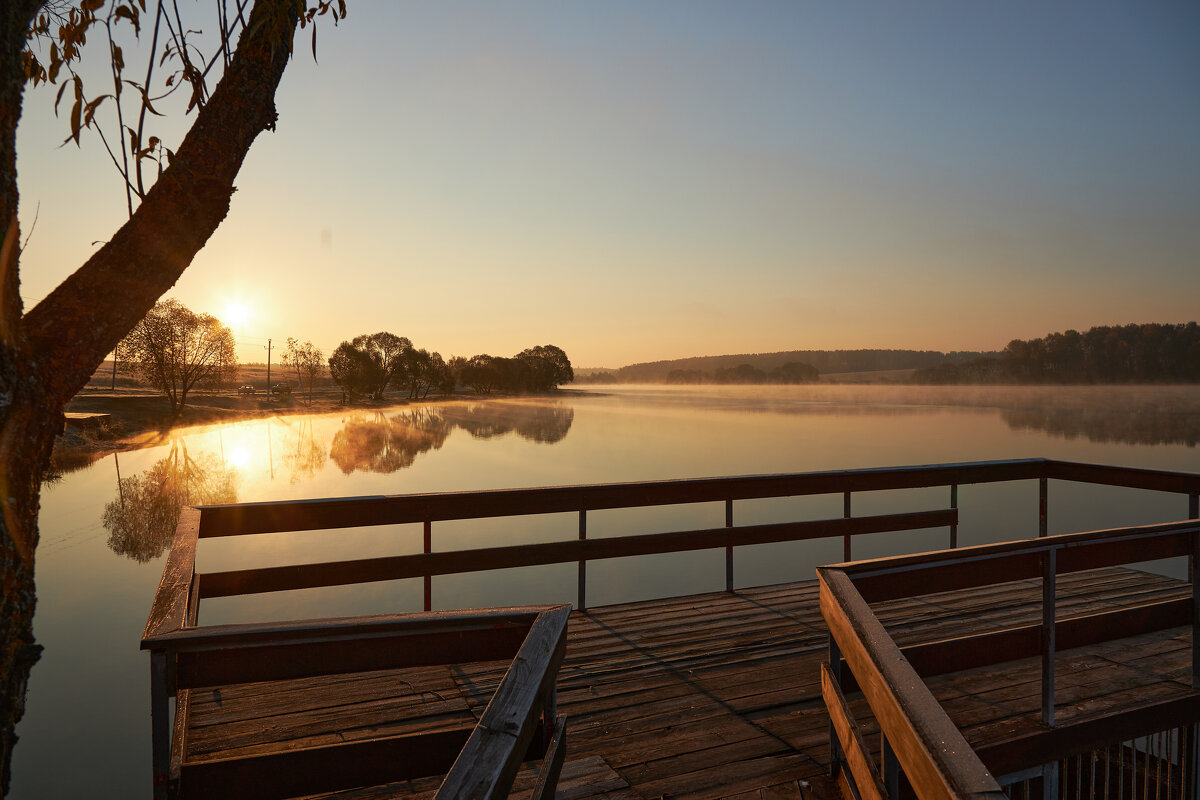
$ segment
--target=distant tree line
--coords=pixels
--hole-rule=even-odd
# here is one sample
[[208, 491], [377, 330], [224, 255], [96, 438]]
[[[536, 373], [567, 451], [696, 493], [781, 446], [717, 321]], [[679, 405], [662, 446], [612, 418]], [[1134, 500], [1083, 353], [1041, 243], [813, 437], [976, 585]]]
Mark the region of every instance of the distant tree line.
[[965, 363], [941, 365], [916, 371], [910, 380], [915, 383], [935, 384], [985, 383], [1032, 384], [1183, 383], [1200, 382], [1200, 328], [1195, 321], [1184, 324], [1136, 324], [1094, 327], [1083, 333], [1070, 330], [1031, 340], [1013, 339], [999, 355], [975, 358]]
[[572, 367], [564, 351], [552, 344], [526, 349], [510, 359], [483, 354], [469, 358], [455, 357], [446, 362], [439, 353], [416, 348], [408, 338], [385, 332], [356, 337], [341, 344], [329, 358], [330, 375], [352, 400], [363, 398], [382, 400], [386, 389], [390, 388], [407, 393], [409, 399], [424, 398], [431, 392], [452, 393], [458, 385], [468, 386], [481, 394], [538, 392], [550, 390], [573, 379]]
[[461, 358], [452, 359], [452, 370], [458, 383], [470, 387], [477, 392], [487, 394], [497, 391], [508, 393], [543, 392], [574, 380], [573, 368], [565, 352], [554, 345], [544, 345], [524, 350], [511, 358], [499, 357], [483, 354], [474, 356], [469, 359]]
[[767, 371], [757, 368], [745, 362], [734, 368], [719, 368], [713, 374], [695, 369], [677, 369], [667, 373], [666, 384], [796, 384], [815, 382], [819, 379], [819, 371], [809, 364], [798, 362], [789, 362]]
[[665, 382], [674, 371], [706, 373], [711, 376], [711, 382], [717, 382], [717, 374], [723, 370], [737, 370], [746, 365], [767, 374], [769, 383], [771, 372], [792, 362], [811, 366], [827, 377], [832, 373], [911, 369], [936, 366], [948, 362], [964, 362], [986, 354], [978, 352], [951, 352], [877, 349], [873, 350], [804, 350], [763, 353], [696, 357], [628, 365], [613, 371], [594, 373], [577, 381], [583, 383], [652, 383]]

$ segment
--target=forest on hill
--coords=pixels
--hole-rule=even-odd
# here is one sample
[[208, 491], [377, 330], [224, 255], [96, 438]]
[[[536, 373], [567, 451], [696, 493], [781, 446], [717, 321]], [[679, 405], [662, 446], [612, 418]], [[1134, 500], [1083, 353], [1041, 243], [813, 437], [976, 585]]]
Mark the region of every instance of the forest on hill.
[[1184, 324], [1162, 324], [1154, 323], [1094, 327], [1083, 333], [1073, 330], [1053, 333], [1031, 340], [1014, 339], [998, 354], [978, 357], [965, 362], [949, 363], [917, 370], [910, 382], [932, 384], [981, 383], [992, 384], [1108, 384], [1131, 383], [1200, 383], [1200, 328], [1195, 321]]
[[[632, 364], [610, 372], [594, 373], [576, 382], [616, 383], [717, 382], [723, 383], [739, 381], [720, 379], [740, 371], [745, 374], [762, 373], [769, 378], [765, 381], [751, 382], [772, 382], [768, 376], [795, 372], [800, 368], [788, 365], [803, 365], [813, 368], [821, 374], [928, 368], [950, 363], [964, 363], [990, 354], [978, 352], [951, 352], [904, 350], [866, 349], [862, 350], [800, 350], [765, 353], [706, 356]], [[707, 376], [707, 379], [671, 380], [673, 372], [676, 378], [680, 376]]]

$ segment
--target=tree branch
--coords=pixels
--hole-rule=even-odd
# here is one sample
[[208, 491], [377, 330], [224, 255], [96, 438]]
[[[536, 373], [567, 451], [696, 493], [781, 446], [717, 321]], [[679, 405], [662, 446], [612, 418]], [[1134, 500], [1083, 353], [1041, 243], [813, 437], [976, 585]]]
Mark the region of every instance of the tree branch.
[[294, 31], [304, 8], [301, 0], [261, 0], [255, 4], [226, 73], [202, 108], [174, 158], [131, 218], [89, 260], [24, 317], [23, 324], [39, 372], [52, 396], [64, 403], [84, 385], [102, 359], [176, 281], [227, 214], [235, 177], [258, 133], [275, 128], [274, 94], [291, 54]]

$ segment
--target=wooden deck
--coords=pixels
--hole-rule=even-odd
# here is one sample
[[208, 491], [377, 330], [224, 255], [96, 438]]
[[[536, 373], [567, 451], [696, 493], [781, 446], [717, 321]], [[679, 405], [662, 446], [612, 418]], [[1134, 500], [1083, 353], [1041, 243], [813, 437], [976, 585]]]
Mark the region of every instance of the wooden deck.
[[[558, 708], [568, 719], [568, 749], [558, 797], [667, 798], [833, 797], [827, 773], [829, 722], [821, 696], [818, 665], [827, 658], [827, 635], [815, 581], [575, 611], [570, 618], [566, 659], [558, 675]], [[389, 732], [471, 729], [503, 675], [508, 663], [491, 662], [458, 667], [417, 668], [191, 691], [188, 722], [191, 759], [219, 758], [376, 737]], [[1190, 693], [1191, 628], [1178, 628], [1060, 653], [1057, 662], [1058, 719], [1073, 721]], [[1038, 729], [1041, 669], [1037, 658], [928, 678], [928, 686], [975, 749]], [[900, 646], [1038, 622], [1042, 611], [1039, 579], [876, 604], [872, 607]], [[1059, 576], [1058, 619], [1189, 595], [1187, 583], [1124, 568], [1109, 568]], [[437, 778], [325, 795], [344, 799], [433, 795]], [[851, 706], [869, 731], [873, 730], [865, 704], [850, 696]], [[513, 796], [530, 787], [533, 776], [521, 773]]]

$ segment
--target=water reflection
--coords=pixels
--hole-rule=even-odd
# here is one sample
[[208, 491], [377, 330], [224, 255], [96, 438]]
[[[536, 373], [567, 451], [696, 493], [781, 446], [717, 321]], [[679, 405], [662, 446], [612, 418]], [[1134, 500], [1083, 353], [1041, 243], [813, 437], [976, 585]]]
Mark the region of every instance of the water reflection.
[[109, 532], [108, 545], [117, 554], [126, 556], [140, 563], [145, 563], [160, 556], [171, 543], [182, 508], [186, 505], [195, 505], [237, 502], [236, 472], [226, 471], [216, 455], [207, 452], [193, 458], [188, 452], [186, 444], [174, 439], [168, 455], [139, 475], [118, 479], [117, 496], [105, 506], [102, 519], [104, 528]]
[[411, 465], [418, 454], [441, 448], [453, 427], [432, 407], [418, 410], [405, 412], [389, 419], [380, 412], [369, 418], [365, 415], [350, 419], [333, 438], [330, 457], [347, 476], [355, 471], [389, 473]]
[[574, 409], [560, 404], [528, 404], [482, 403], [424, 407], [388, 417], [382, 413], [358, 415], [348, 420], [333, 437], [329, 458], [347, 475], [357, 471], [387, 473], [411, 466], [419, 454], [441, 448], [455, 428], [461, 428], [477, 439], [488, 439], [514, 432], [523, 438], [537, 443], [550, 444], [561, 441], [568, 434], [574, 418]]
[[1194, 448], [1200, 440], [1200, 413], [1181, 413], [1161, 412], [1152, 408], [1113, 409], [1103, 408], [1022, 408], [1002, 410], [1002, 417], [1011, 429], [1041, 431], [1068, 439], [1083, 437], [1092, 442], [1147, 445], [1180, 444]]
[[326, 446], [326, 439], [315, 435], [312, 417], [307, 415], [299, 418], [299, 423], [295, 428], [295, 443], [286, 445], [282, 454], [283, 463], [289, 469], [289, 483], [296, 484], [312, 477], [323, 469], [329, 457]]
[[573, 407], [556, 404], [481, 404], [446, 407], [442, 412], [444, 419], [465, 430], [475, 438], [486, 439], [516, 431], [520, 437], [539, 443], [552, 444], [561, 441], [570, 430], [574, 417]]

